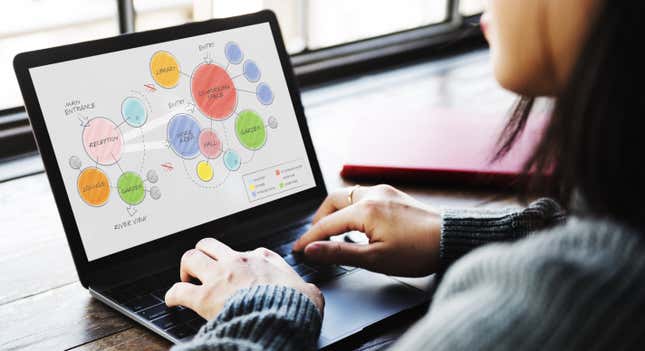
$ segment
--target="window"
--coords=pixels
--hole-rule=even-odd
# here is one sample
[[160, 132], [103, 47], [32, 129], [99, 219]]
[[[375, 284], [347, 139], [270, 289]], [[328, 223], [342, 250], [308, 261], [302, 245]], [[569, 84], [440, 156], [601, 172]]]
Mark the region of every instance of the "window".
[[[22, 0], [9, 3], [0, 14], [0, 80], [4, 86], [0, 90], [0, 158], [35, 149], [26, 117], [21, 108], [22, 100], [12, 67], [13, 57], [20, 52], [111, 36], [130, 30], [140, 31], [215, 18], [232, 16], [267, 9], [273, 10], [278, 16], [287, 49], [292, 55], [292, 61], [301, 84], [328, 80], [341, 75], [399, 62], [405, 57], [415, 57], [440, 50], [473, 37], [471, 16], [477, 16], [483, 9], [485, 0], [197, 0]], [[474, 39], [481, 41], [481, 34], [476, 34]]]
[[[306, 50], [314, 50], [443, 22], [448, 19], [449, 0], [406, 0], [401, 2], [365, 0], [228, 0], [167, 0], [163, 1], [147, 0], [134, 0], [134, 5], [137, 16], [135, 28], [141, 30], [156, 28], [190, 21], [232, 16], [271, 8], [278, 16], [289, 53], [299, 53]], [[466, 3], [478, 3], [482, 0], [471, 0]], [[468, 11], [473, 12], [473, 6], [469, 4]]]
[[484, 0], [460, 0], [460, 6], [459, 11], [462, 16], [470, 16], [477, 15], [482, 13], [484, 9]]
[[[143, 0], [132, 0], [135, 16], [134, 30], [145, 30], [175, 25], [192, 21], [243, 14], [268, 8], [274, 10], [279, 18], [288, 51], [293, 54], [317, 50], [420, 27], [441, 23], [450, 19], [450, 8], [454, 0], [405, 0], [401, 1], [367, 0]], [[19, 52], [110, 36], [118, 33], [118, 15], [117, 6], [119, 2], [129, 4], [130, 0], [23, 0], [13, 3], [0, 14], [0, 21], [4, 24], [0, 30], [0, 80], [5, 86], [0, 91], [0, 110], [23, 105], [11, 63], [14, 56]], [[463, 16], [478, 14], [483, 10], [483, 0], [460, 0], [459, 11]]]
[[117, 5], [114, 0], [94, 0], [90, 1], [76, 0], [22, 0], [8, 3], [0, 14], [0, 66], [0, 81], [3, 86], [0, 90], [0, 110], [23, 105], [22, 100], [12, 65], [13, 57], [20, 52], [111, 36], [118, 34]]

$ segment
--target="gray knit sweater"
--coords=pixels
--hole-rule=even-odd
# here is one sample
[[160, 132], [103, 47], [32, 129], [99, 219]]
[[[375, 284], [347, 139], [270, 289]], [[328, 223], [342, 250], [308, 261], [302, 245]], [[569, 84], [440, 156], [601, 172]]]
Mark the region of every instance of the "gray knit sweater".
[[[405, 334], [393, 347], [397, 350], [550, 350], [633, 349], [645, 344], [645, 244], [640, 234], [609, 220], [574, 218], [565, 219], [560, 207], [550, 199], [540, 199], [522, 211], [446, 211], [443, 215], [441, 246], [442, 265], [448, 269], [436, 293], [427, 315]], [[229, 300], [221, 314], [206, 325], [190, 343], [174, 347], [176, 351], [201, 350], [294, 350], [315, 349], [321, 325], [321, 317], [312, 302], [303, 294], [288, 288], [272, 286], [260, 286], [240, 291]]]

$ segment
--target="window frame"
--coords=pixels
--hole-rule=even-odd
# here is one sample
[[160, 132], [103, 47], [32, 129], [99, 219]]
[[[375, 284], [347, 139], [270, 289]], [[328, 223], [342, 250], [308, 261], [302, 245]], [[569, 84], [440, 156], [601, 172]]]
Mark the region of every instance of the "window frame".
[[[459, 9], [459, 0], [448, 0], [446, 21], [439, 23], [314, 50], [307, 50], [291, 55], [291, 60], [298, 83], [302, 87], [328, 82], [336, 79], [417, 60], [426, 59], [435, 56], [441, 56], [485, 46], [483, 36], [479, 30], [472, 30], [478, 27], [479, 15], [467, 17], [462, 16]], [[23, 106], [0, 110], [0, 142], [4, 147], [0, 149], [0, 160], [9, 159], [24, 154], [30, 154], [37, 151], [29, 121]], [[134, 31], [136, 15], [133, 0], [117, 0], [119, 33], [123, 34]]]

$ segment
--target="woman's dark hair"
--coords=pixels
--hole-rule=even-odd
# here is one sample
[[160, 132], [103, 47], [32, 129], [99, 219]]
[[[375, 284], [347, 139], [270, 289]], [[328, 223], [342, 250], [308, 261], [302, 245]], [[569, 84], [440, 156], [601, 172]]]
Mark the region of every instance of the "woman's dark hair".
[[[576, 193], [580, 195], [588, 214], [612, 218], [645, 229], [645, 156], [645, 59], [641, 45], [644, 38], [643, 22], [645, 13], [645, 0], [605, 0], [603, 8], [596, 18], [566, 87], [556, 97], [551, 117], [541, 141], [525, 165], [524, 171], [530, 181], [526, 183], [530, 192], [537, 191], [555, 197], [565, 206], [570, 205]], [[509, 121], [500, 138], [497, 159], [505, 155], [522, 132], [533, 106], [533, 98], [522, 98], [517, 104]], [[535, 176], [545, 174], [551, 175], [547, 177]]]

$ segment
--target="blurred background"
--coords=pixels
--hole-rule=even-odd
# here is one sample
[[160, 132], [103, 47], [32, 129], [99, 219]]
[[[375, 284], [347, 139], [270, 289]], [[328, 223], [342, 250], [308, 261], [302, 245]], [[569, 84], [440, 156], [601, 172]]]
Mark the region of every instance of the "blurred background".
[[214, 18], [226, 17], [268, 9], [273, 10], [278, 16], [288, 51], [293, 55], [300, 55], [359, 41], [443, 23], [451, 20], [453, 2], [457, 3], [458, 15], [468, 17], [481, 13], [484, 0], [404, 0], [400, 1], [378, 0], [140, 0], [126, 1], [104, 0], [21, 0], [6, 3], [0, 15], [0, 78], [4, 85], [0, 91], [0, 110], [21, 106], [22, 101], [11, 63], [15, 55], [20, 52], [117, 35], [126, 32], [147, 30]]
[[[338, 82], [373, 76], [374, 72], [393, 72], [398, 68], [474, 52], [488, 47], [478, 26], [485, 0], [183, 0], [30, 0], [10, 1], [6, 0], [0, 18], [0, 81], [3, 85], [0, 91], [0, 182], [17, 177], [42, 172], [42, 166], [38, 161], [38, 153], [12, 66], [13, 57], [21, 52], [205, 20], [233, 16], [271, 8], [277, 15], [287, 49], [290, 54], [296, 77], [304, 91], [335, 84], [334, 90], [341, 91]], [[472, 92], [461, 94], [462, 98], [485, 100], [480, 106], [497, 106], [501, 92], [488, 86], [494, 84], [487, 63], [476, 65], [458, 65], [461, 70], [450, 73], [451, 79], [443, 79], [436, 91], [411, 87], [415, 91], [423, 91], [424, 99], [446, 103], [451, 101], [448, 87], [454, 85]], [[468, 79], [478, 81], [484, 78], [488, 84], [462, 84], [464, 74]], [[26, 167], [3, 161], [21, 159], [26, 157]], [[434, 85], [437, 80], [426, 80], [426, 84]], [[312, 99], [304, 95], [305, 104]], [[480, 55], [479, 61], [487, 59]], [[399, 95], [404, 91], [396, 90]]]

